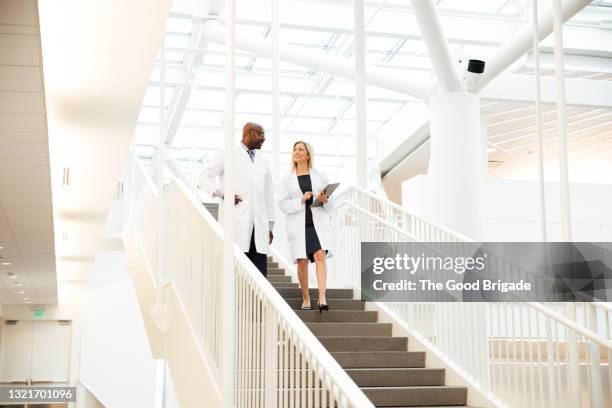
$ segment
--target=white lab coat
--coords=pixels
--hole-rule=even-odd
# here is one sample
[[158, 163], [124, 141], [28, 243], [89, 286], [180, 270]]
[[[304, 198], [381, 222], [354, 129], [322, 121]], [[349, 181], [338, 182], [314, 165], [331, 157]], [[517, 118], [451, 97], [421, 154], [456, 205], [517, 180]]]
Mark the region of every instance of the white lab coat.
[[[293, 170], [281, 180], [281, 187], [279, 205], [280, 210], [286, 214], [286, 229], [287, 237], [293, 263], [297, 263], [297, 259], [307, 259], [305, 236], [305, 203], [300, 202], [303, 194], [299, 185], [298, 178]], [[332, 249], [331, 222], [330, 213], [333, 206], [333, 198], [330, 198], [327, 203], [322, 206], [312, 208], [313, 223], [320, 243], [323, 250], [327, 250], [327, 257], [332, 256]], [[314, 169], [310, 169], [310, 175], [314, 200], [319, 193], [328, 183], [328, 178], [322, 173]]]
[[[266, 159], [262, 157], [261, 152], [256, 152], [253, 162], [246, 150], [242, 145], [235, 148], [233, 176], [234, 180], [234, 192], [243, 200], [234, 207], [234, 240], [244, 253], [249, 251], [251, 235], [255, 227], [255, 244], [257, 253], [268, 254], [270, 223], [274, 221], [274, 197], [272, 177], [270, 167]], [[223, 191], [224, 153], [220, 150], [213, 153], [207, 161], [199, 179], [199, 186], [211, 195], [218, 190]], [[221, 200], [219, 215], [220, 222], [223, 216], [222, 208], [224, 200]]]

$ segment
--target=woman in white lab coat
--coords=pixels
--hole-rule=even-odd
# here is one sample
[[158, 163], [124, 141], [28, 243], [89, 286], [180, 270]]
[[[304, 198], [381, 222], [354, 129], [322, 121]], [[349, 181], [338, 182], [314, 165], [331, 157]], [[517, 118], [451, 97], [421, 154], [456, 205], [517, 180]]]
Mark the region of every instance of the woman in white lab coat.
[[[325, 296], [327, 272], [326, 257], [332, 256], [331, 243], [331, 236], [330, 213], [332, 206], [332, 200], [326, 196], [324, 189], [328, 183], [327, 176], [313, 168], [313, 149], [307, 142], [299, 141], [293, 145], [292, 164], [291, 172], [282, 179], [279, 204], [280, 210], [286, 214], [287, 236], [293, 262], [298, 264], [298, 277], [303, 297], [302, 310], [311, 310], [311, 303], [308, 287], [308, 261], [315, 263], [319, 294], [318, 305], [319, 311], [329, 310]], [[314, 198], [324, 205], [310, 208]]]

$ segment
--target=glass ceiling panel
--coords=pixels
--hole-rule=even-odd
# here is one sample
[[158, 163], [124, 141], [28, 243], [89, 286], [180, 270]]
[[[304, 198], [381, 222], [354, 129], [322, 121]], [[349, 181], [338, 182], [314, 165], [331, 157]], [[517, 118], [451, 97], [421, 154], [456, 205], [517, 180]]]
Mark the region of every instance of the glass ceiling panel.
[[525, 0], [444, 0], [439, 0], [437, 4], [439, 8], [449, 10], [455, 10], [464, 12], [467, 11], [471, 11], [481, 13], [512, 14], [513, 15], [517, 8], [522, 11]]
[[[272, 96], [264, 94], [252, 94], [240, 92], [236, 100], [236, 104], [235, 108], [237, 112], [263, 113], [268, 114], [270, 113], [272, 104]], [[287, 105], [291, 98], [287, 97], [280, 97], [280, 104], [281, 108]]]
[[191, 100], [192, 106], [196, 106], [200, 109], [207, 110], [223, 110], [225, 102], [225, 92], [218, 92], [208, 91], [206, 92], [200, 91], [193, 94]]
[[[352, 101], [355, 91], [354, 82], [281, 61], [281, 112], [286, 113], [281, 125], [285, 133], [281, 142], [283, 149], [290, 150], [292, 141], [299, 139], [312, 140], [325, 165], [340, 165], [334, 154], [340, 151], [353, 157], [355, 149], [355, 108]], [[528, 24], [527, 0], [436, 0], [440, 18], [454, 58], [485, 58], [518, 29]], [[405, 0], [369, 0], [365, 15], [369, 19], [366, 56], [368, 64], [386, 67], [397, 77], [420, 81], [434, 79], [431, 62], [409, 2]], [[318, 52], [341, 56], [352, 62], [352, 3], [345, 0], [282, 0], [281, 5], [281, 41], [306, 52]], [[223, 112], [225, 104], [225, 47], [209, 42], [202, 66], [197, 69], [197, 84], [201, 89], [190, 97], [175, 143], [186, 145], [196, 142], [207, 148], [221, 144], [223, 132]], [[405, 103], [414, 99], [406, 95], [367, 85], [367, 134], [377, 134], [385, 148], [400, 143], [412, 127], [428, 117], [426, 103]], [[272, 125], [271, 59], [252, 56], [241, 50], [237, 50], [237, 73], [236, 124], [238, 128], [248, 121], [260, 122], [269, 131]], [[269, 36], [269, 0], [238, 0], [238, 35], [261, 40]], [[165, 54], [167, 67], [166, 105], [170, 105], [185, 81], [184, 52], [168, 50]], [[193, 27], [190, 18], [169, 17], [167, 24], [166, 46], [170, 48], [194, 48], [191, 34]], [[158, 109], [146, 107], [159, 104], [159, 70], [156, 66], [151, 77], [152, 83], [145, 95], [139, 121], [157, 124]], [[137, 126], [137, 141], [145, 140], [156, 144], [160, 133], [156, 125]], [[595, 1], [598, 5], [610, 7], [610, 1]], [[184, 3], [178, 10], [176, 3], [173, 8], [187, 14]], [[341, 120], [335, 120], [340, 111]], [[270, 143], [264, 149], [271, 150]], [[289, 153], [283, 159], [289, 161]]]
[[298, 99], [289, 111], [289, 115], [315, 116], [320, 117], [327, 117], [332, 118], [338, 115], [339, 111], [346, 105], [346, 101], [340, 100], [339, 102], [334, 98], [329, 98], [311, 97], [309, 98], [303, 97]]
[[285, 119], [283, 122], [284, 125], [283, 128], [289, 131], [294, 132], [298, 132], [302, 131], [307, 132], [327, 132], [329, 127], [332, 122], [330, 119], [321, 119], [307, 118], [295, 117], [297, 118]]
[[309, 31], [294, 29], [280, 29], [280, 36], [283, 42], [303, 47], [315, 47], [323, 49], [329, 44], [333, 37], [332, 33], [325, 32]]
[[192, 30], [192, 24], [191, 20], [183, 18], [177, 18], [169, 17], [166, 22], [166, 31], [169, 32], [180, 33], [190, 35]]

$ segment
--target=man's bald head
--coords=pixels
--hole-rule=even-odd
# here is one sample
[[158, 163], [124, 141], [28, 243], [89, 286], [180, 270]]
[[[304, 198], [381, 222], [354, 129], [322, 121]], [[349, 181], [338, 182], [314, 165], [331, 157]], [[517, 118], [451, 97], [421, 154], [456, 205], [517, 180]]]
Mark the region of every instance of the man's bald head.
[[264, 130], [262, 126], [256, 123], [248, 122], [243, 127], [243, 132], [242, 141], [245, 146], [250, 150], [257, 149], [261, 149], [261, 147], [265, 141], [265, 135]]

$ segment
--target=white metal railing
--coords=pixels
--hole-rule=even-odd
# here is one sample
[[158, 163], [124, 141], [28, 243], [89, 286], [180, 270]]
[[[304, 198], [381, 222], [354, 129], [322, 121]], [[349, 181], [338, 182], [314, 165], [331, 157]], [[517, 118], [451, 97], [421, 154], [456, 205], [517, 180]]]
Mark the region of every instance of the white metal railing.
[[[167, 188], [163, 198], [164, 222], [163, 229], [159, 222], [160, 200], [159, 194], [142, 167], [138, 167], [147, 181], [135, 201], [132, 213], [139, 239], [158, 286], [170, 280], [175, 285], [213, 376], [213, 380], [220, 386], [221, 370], [221, 352], [224, 347], [235, 347], [235, 407], [373, 407], [368, 399], [278, 293], [236, 246], [235, 251], [236, 312], [235, 316], [236, 344], [227, 345], [221, 337], [221, 324], [231, 315], [220, 308], [222, 295], [220, 274], [222, 270], [223, 230], [182, 181], [174, 179]], [[157, 262], [159, 251], [163, 251], [163, 268], [158, 268]], [[159, 233], [164, 230], [163, 240], [158, 240]]]
[[[421, 302], [417, 303], [381, 303], [377, 305], [390, 313], [406, 330], [433, 349], [448, 364], [464, 375], [472, 385], [509, 407], [612, 407], [612, 343], [609, 336], [610, 324], [609, 304], [566, 304], [562, 306], [529, 302], [521, 303], [455, 303]], [[471, 241], [459, 234], [408, 213], [401, 207], [362, 189], [354, 187], [338, 195], [332, 219], [335, 239], [334, 257], [330, 259], [329, 287], [360, 287], [360, 242], [440, 242], [451, 250], [453, 243]], [[497, 264], [513, 275], [526, 273], [506, 260], [500, 259]]]

